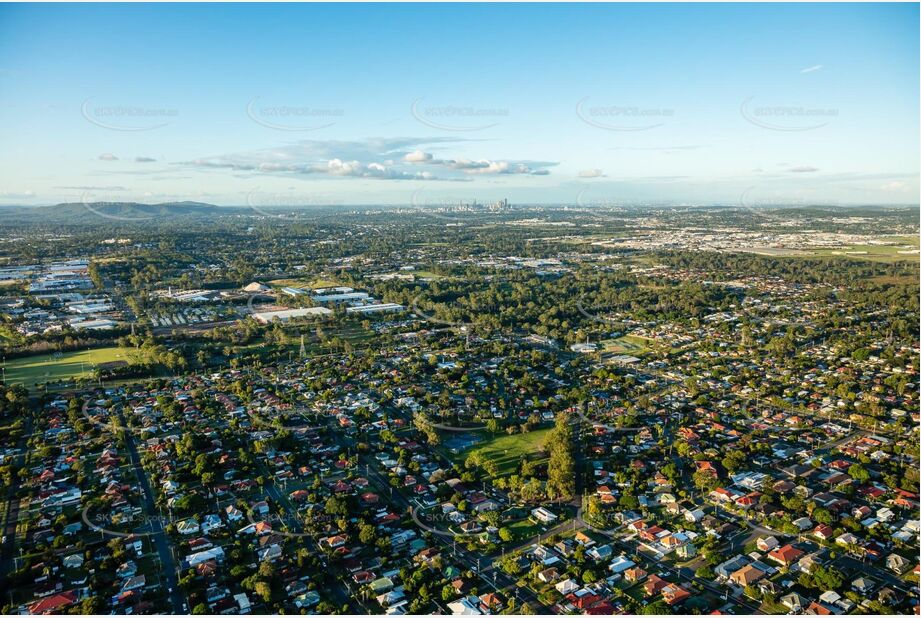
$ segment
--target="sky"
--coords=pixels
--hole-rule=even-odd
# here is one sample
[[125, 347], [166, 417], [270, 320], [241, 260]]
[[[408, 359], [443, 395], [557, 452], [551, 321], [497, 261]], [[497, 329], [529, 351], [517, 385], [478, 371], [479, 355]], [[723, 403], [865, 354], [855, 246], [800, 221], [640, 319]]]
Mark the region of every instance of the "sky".
[[422, 206], [464, 201], [561, 204], [919, 204], [919, 6], [915, 4], [824, 4], [258, 4], [0, 4], [0, 204], [34, 205], [86, 201], [199, 201], [222, 205], [279, 206], [404, 204]]

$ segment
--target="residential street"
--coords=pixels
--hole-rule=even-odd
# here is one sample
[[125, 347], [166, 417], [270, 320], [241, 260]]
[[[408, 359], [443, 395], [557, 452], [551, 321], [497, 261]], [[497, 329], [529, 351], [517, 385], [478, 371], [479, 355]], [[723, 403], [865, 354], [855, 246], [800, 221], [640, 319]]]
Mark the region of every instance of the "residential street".
[[147, 538], [152, 539], [156, 549], [162, 568], [162, 572], [167, 588], [166, 592], [170, 600], [174, 614], [187, 613], [187, 607], [181, 590], [178, 585], [178, 566], [174, 558], [173, 549], [161, 521], [161, 516], [155, 504], [154, 494], [150, 486], [147, 475], [142, 466], [140, 458], [135, 444], [133, 432], [127, 429], [127, 424], [123, 414], [119, 414], [118, 418], [122, 428], [122, 438], [126, 445], [131, 462], [134, 467], [137, 480], [143, 494], [144, 510], [153, 534]]

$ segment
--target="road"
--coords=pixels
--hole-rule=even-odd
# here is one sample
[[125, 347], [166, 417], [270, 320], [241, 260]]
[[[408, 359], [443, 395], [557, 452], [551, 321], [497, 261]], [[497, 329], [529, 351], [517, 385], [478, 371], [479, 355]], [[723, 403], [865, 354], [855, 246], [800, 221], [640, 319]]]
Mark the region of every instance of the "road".
[[[13, 474], [11, 484], [6, 493], [6, 510], [2, 528], [2, 534], [6, 540], [0, 547], [0, 589], [6, 589], [6, 579], [13, 569], [13, 561], [16, 550], [16, 532], [19, 516], [19, 501], [18, 492], [21, 482], [18, 474]], [[33, 422], [32, 414], [26, 414], [23, 433], [17, 445], [18, 453], [14, 466], [17, 470], [25, 465], [27, 439], [31, 435]]]
[[135, 473], [143, 494], [144, 509], [150, 523], [151, 536], [159, 557], [174, 615], [188, 613], [185, 600], [181, 590], [178, 585], [177, 575], [178, 569], [172, 553], [172, 548], [161, 521], [147, 475], [142, 466], [134, 440], [132, 432], [128, 430], [124, 415], [120, 412], [118, 417], [122, 427], [122, 432], [131, 462], [135, 469]]
[[782, 539], [787, 534], [759, 525], [744, 517], [739, 517], [740, 521], [746, 525], [750, 532], [743, 529], [733, 536], [725, 548], [725, 551], [730, 554], [738, 553], [744, 546], [755, 542], [758, 538], [772, 536]]
[[890, 587], [898, 590], [910, 596], [918, 594], [910, 589], [914, 583], [903, 580], [884, 567], [875, 564], [871, 562], [862, 561], [850, 555], [845, 554], [838, 557], [835, 562], [836, 566], [842, 567], [853, 573], [860, 573], [877, 580]]
[[[609, 539], [613, 545], [625, 552], [634, 555], [641, 554], [649, 561], [654, 563], [660, 572], [668, 572], [676, 576], [679, 582], [684, 581], [690, 581], [720, 597], [724, 597], [728, 590], [716, 586], [713, 582], [697, 577], [688, 569], [673, 566], [666, 562], [641, 553], [638, 548], [621, 539], [614, 534], [588, 525], [581, 517], [581, 511], [577, 516], [577, 524], [580, 529], [591, 529]], [[581, 504], [581, 496], [584, 492], [584, 481], [589, 470], [580, 428], [574, 434], [574, 451], [576, 463], [577, 491], [580, 495], [576, 498]], [[734, 597], [734, 601], [753, 614], [761, 614], [758, 606], [753, 605], [742, 599]], [[661, 396], [680, 386], [679, 383], [668, 383], [651, 396]], [[671, 424], [667, 422], [663, 432], [663, 437], [667, 442], [671, 442]], [[683, 471], [685, 467], [678, 456], [672, 456], [673, 461], [678, 469]], [[663, 379], [666, 377], [660, 374]]]
[[[269, 482], [264, 487], [266, 494], [278, 505], [282, 506], [288, 515], [285, 519], [286, 524], [291, 526], [296, 534], [304, 534], [304, 528], [296, 515], [297, 510], [285, 492], [280, 491], [274, 482]], [[345, 607], [353, 609], [351, 594], [338, 578], [332, 577], [332, 586], [326, 589], [332, 597], [337, 609]], [[309, 542], [309, 549], [314, 555], [321, 556], [322, 552], [312, 537], [306, 535], [301, 538]]]
[[[527, 588], [519, 588], [515, 579], [494, 566], [496, 556], [474, 555], [462, 547], [457, 547], [452, 538], [433, 533], [432, 538], [443, 547], [445, 552], [451, 551], [458, 560], [468, 568], [478, 573], [482, 580], [490, 584], [498, 591], [502, 591], [508, 596], [514, 596], [521, 602], [527, 602], [537, 614], [551, 614], [550, 608], [541, 603], [534, 591]], [[391, 487], [387, 479], [377, 470], [377, 462], [367, 455], [360, 457], [360, 461], [366, 468], [368, 480], [375, 485], [384, 496], [392, 496], [391, 500], [405, 512], [416, 507], [400, 491], [394, 489], [391, 493]], [[508, 589], [513, 590], [509, 594]]]
[[[654, 562], [660, 571], [666, 571], [676, 576], [680, 582], [685, 581], [690, 581], [718, 596], [723, 598], [728, 589], [718, 587], [710, 581], [697, 577], [681, 568], [672, 566], [664, 561], [655, 560], [641, 553], [637, 548], [622, 540], [614, 534], [595, 528], [591, 528], [597, 533], [601, 534], [609, 539], [613, 545], [630, 554], [641, 554], [648, 560]], [[759, 607], [751, 604], [743, 599], [734, 597], [733, 600], [752, 614], [761, 614]], [[580, 520], [583, 527], [590, 527], [584, 521]]]

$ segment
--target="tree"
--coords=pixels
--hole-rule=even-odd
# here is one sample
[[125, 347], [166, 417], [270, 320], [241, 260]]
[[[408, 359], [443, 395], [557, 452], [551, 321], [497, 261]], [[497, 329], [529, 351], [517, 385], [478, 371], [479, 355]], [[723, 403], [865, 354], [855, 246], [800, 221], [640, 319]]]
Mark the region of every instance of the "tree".
[[275, 567], [270, 561], [264, 561], [259, 564], [258, 572], [260, 576], [267, 579], [271, 579], [275, 573]]
[[543, 489], [540, 481], [535, 478], [532, 478], [523, 485], [521, 486], [520, 493], [521, 499], [526, 502], [535, 502], [543, 497]]
[[848, 475], [852, 477], [856, 481], [862, 483], [866, 483], [870, 479], [870, 475], [868, 470], [860, 464], [855, 463], [848, 468]]
[[829, 510], [823, 507], [818, 507], [813, 510], [811, 515], [813, 520], [821, 524], [829, 524], [835, 520]]
[[359, 539], [361, 543], [366, 544], [371, 544], [376, 537], [377, 532], [374, 526], [367, 524], [361, 526], [359, 533]]
[[85, 615], [100, 614], [104, 606], [103, 605], [102, 599], [95, 595], [91, 595], [84, 599], [81, 604], [81, 614]]
[[433, 446], [440, 444], [440, 436], [431, 422], [425, 415], [420, 412], [418, 412], [413, 415], [413, 421], [415, 428], [425, 435], [428, 443]]
[[723, 467], [731, 474], [738, 470], [747, 460], [746, 456], [741, 450], [732, 450], [723, 458], [722, 463]]
[[325, 503], [325, 512], [330, 515], [347, 515], [349, 511], [347, 503], [332, 495]]
[[599, 522], [602, 515], [601, 503], [597, 496], [589, 496], [585, 502], [584, 519], [590, 522]]
[[639, 505], [638, 499], [635, 497], [631, 491], [625, 490], [618, 502], [620, 506], [628, 510], [637, 508]]
[[718, 479], [705, 470], [702, 469], [695, 472], [692, 478], [694, 484], [699, 490], [709, 492], [718, 486]]
[[643, 607], [640, 613], [644, 615], [666, 615], [671, 614], [671, 609], [669, 605], [662, 600], [658, 600], [644, 607]]
[[267, 603], [271, 601], [272, 595], [272, 590], [270, 584], [264, 581], [256, 582], [254, 592], [262, 598], [263, 601]]
[[844, 577], [841, 572], [831, 567], [827, 567], [817, 566], [813, 574], [816, 582], [822, 590], [835, 590], [841, 587], [844, 581]]
[[576, 489], [575, 468], [575, 462], [573, 454], [573, 434], [568, 414], [559, 414], [556, 419], [555, 427], [548, 437], [547, 445], [550, 455], [548, 467], [547, 496], [552, 499], [571, 499], [575, 494]]
[[714, 579], [714, 574], [712, 570], [709, 566], [702, 566], [695, 571], [695, 576], [702, 579]]

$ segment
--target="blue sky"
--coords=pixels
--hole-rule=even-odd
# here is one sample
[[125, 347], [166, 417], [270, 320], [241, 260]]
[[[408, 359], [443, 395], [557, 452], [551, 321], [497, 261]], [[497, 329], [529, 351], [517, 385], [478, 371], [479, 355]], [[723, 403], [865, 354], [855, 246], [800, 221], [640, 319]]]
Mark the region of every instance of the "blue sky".
[[228, 205], [418, 204], [507, 198], [516, 203], [869, 203], [919, 203], [919, 13], [917, 4], [730, 4], [220, 5], [3, 5], [0, 13], [0, 204], [37, 204], [78, 201], [190, 199]]

